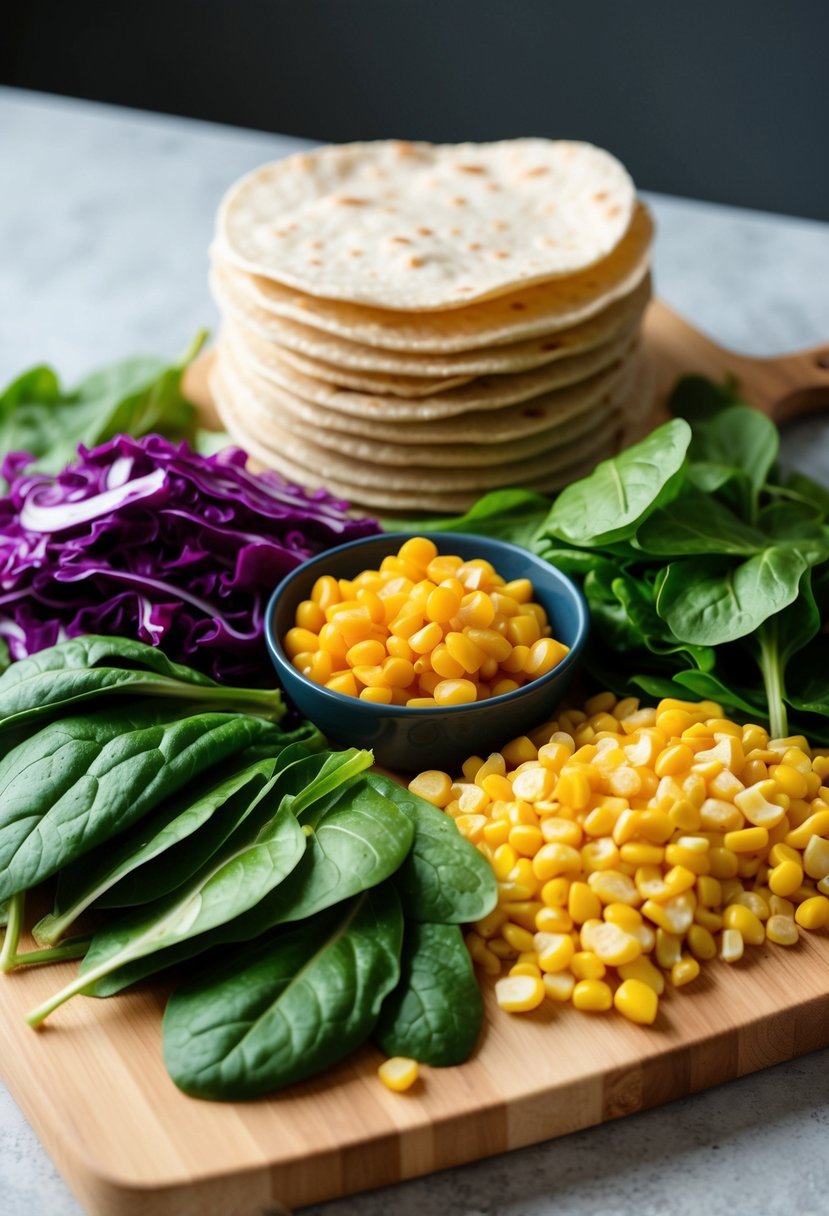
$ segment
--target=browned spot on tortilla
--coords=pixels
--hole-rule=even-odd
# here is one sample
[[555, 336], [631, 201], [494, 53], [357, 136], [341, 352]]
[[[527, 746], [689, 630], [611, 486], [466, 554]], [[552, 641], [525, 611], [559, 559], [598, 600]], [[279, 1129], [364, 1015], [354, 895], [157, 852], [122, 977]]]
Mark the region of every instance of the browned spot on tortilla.
[[492, 224], [493, 229], [502, 231], [509, 229], [510, 226], [509, 223], [501, 219], [495, 219]]
[[395, 151], [399, 157], [410, 157], [415, 155], [415, 149], [411, 142], [407, 141], [399, 141], [396, 146]]
[[600, 191], [595, 193], [593, 197], [595, 202], [600, 202], [604, 201], [607, 197], [607, 191]]
[[353, 249], [349, 251], [349, 256], [354, 257], [354, 258], [363, 256], [363, 249]]
[[621, 209], [618, 205], [614, 205], [606, 210], [606, 214], [608, 218], [613, 218], [621, 213]]
[[395, 236], [390, 238], [391, 243], [394, 243], [408, 245], [412, 243], [409, 238], [402, 236]]
[[522, 415], [528, 418], [537, 419], [544, 418], [546, 415], [546, 411], [541, 407], [525, 407], [522, 411]]
[[520, 301], [514, 301], [509, 304], [512, 311], [523, 311], [526, 309], [526, 305]]
[[416, 255], [411, 255], [408, 261], [409, 266], [413, 268], [418, 268], [424, 265], [424, 259]]
[[481, 249], [481, 244], [478, 242], [472, 242], [467, 245], [467, 249], [470, 251], [476, 251]]
[[544, 175], [549, 172], [549, 168], [545, 166], [537, 166], [525, 171], [524, 176], [527, 177], [536, 177]]
[[487, 169], [483, 166], [470, 164], [464, 165], [456, 165], [457, 171], [469, 174], [485, 174]]
[[433, 230], [427, 227], [420, 227], [416, 230], [418, 235], [425, 236], [429, 236], [433, 234]]
[[322, 261], [320, 259], [312, 258], [307, 260], [309, 265], [318, 266], [322, 265]]
[[539, 347], [540, 351], [553, 351], [559, 349], [562, 344], [560, 340], [554, 339], [550, 339]]
[[506, 251], [493, 251], [493, 257], [500, 260], [507, 259], [512, 255]]
[[465, 206], [467, 203], [467, 199], [461, 196], [457, 196], [451, 199], [452, 205], [457, 206]]
[[333, 200], [337, 205], [346, 206], [361, 206], [366, 205], [366, 200], [363, 198], [355, 196], [339, 196]]

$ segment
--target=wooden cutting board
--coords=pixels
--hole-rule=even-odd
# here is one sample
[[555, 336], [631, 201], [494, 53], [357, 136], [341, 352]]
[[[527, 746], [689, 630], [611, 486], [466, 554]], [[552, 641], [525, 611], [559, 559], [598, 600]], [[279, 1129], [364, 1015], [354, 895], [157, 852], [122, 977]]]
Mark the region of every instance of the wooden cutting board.
[[[77, 998], [58, 1011], [39, 1034], [28, 1028], [22, 1015], [72, 978], [73, 963], [0, 977], [0, 1073], [80, 1201], [93, 1216], [259, 1216], [408, 1178], [543, 1140], [665, 1102], [829, 1044], [829, 935], [812, 933], [791, 949], [765, 945], [734, 966], [710, 963], [691, 987], [667, 994], [654, 1027], [640, 1028], [615, 1015], [590, 1015], [548, 1004], [532, 1015], [508, 1016], [499, 1011], [488, 989], [486, 1029], [474, 1058], [460, 1068], [422, 1071], [421, 1081], [406, 1095], [391, 1094], [375, 1077], [382, 1056], [370, 1046], [336, 1069], [269, 1100], [223, 1105], [187, 1099], [174, 1088], [161, 1057], [161, 1018], [166, 992], [155, 986], [104, 1001]], [[750, 400], [779, 419], [829, 405], [829, 348], [771, 360], [750, 360], [724, 352], [657, 302], [649, 311], [645, 344], [663, 390], [683, 371], [739, 377]], [[190, 390], [206, 404], [203, 359], [190, 378]]]

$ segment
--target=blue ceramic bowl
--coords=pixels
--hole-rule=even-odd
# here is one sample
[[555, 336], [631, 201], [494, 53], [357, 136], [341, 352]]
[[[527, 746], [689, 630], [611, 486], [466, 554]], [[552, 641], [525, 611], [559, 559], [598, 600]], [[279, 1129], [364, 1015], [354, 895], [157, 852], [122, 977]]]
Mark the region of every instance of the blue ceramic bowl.
[[294, 624], [297, 605], [308, 597], [317, 578], [324, 574], [347, 579], [366, 569], [377, 569], [384, 556], [395, 554], [410, 534], [384, 534], [358, 540], [325, 552], [299, 566], [278, 585], [268, 605], [265, 623], [266, 642], [281, 685], [301, 713], [317, 725], [333, 744], [372, 748], [377, 763], [405, 774], [433, 768], [453, 769], [471, 754], [485, 755], [511, 739], [545, 723], [561, 700], [577, 664], [588, 634], [589, 616], [583, 596], [571, 580], [544, 561], [510, 543], [475, 535], [421, 532], [435, 542], [442, 554], [459, 554], [464, 560], [486, 558], [506, 581], [527, 577], [532, 581], [536, 600], [545, 608], [555, 637], [570, 647], [567, 657], [546, 675], [513, 692], [471, 704], [448, 707], [409, 708], [375, 704], [332, 691], [309, 680], [292, 666], [280, 641]]

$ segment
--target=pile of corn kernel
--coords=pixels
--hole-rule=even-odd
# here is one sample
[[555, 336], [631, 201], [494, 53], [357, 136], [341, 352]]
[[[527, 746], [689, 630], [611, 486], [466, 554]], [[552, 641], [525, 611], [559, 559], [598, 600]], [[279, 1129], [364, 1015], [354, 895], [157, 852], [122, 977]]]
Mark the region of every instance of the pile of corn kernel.
[[640, 708], [638, 701], [602, 693], [527, 737], [516, 738], [487, 759], [470, 757], [458, 782], [438, 770], [421, 773], [408, 787], [452, 816], [461, 832], [489, 858], [498, 880], [499, 906], [467, 932], [466, 943], [475, 964], [499, 979], [495, 986], [498, 1005], [510, 1012], [531, 1011], [547, 999], [590, 1011], [616, 1010], [635, 1023], [652, 1024], [667, 982], [676, 989], [692, 983], [708, 960], [738, 961], [748, 945], [797, 943], [800, 931], [829, 925], [829, 755], [812, 755], [803, 736], [771, 739], [760, 725], [730, 722], [716, 703], [664, 700], [655, 708]]
[[506, 582], [488, 561], [439, 553], [436, 545], [425, 537], [414, 537], [403, 543], [397, 554], [384, 557], [379, 570], [364, 570], [351, 580], [322, 576], [315, 582], [309, 599], [298, 604], [294, 626], [284, 635], [283, 646], [294, 667], [308, 678], [336, 692], [373, 702], [418, 708], [465, 704], [511, 692], [552, 670], [568, 654], [568, 648], [550, 636], [550, 625], [544, 608], [533, 600], [533, 584], [526, 578]]

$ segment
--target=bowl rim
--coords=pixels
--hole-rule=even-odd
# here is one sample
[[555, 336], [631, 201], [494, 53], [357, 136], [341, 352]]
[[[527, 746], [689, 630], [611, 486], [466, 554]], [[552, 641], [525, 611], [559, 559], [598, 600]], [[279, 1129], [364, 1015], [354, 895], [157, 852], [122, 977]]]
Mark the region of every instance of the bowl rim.
[[[549, 562], [516, 544], [499, 538], [467, 533], [423, 530], [390, 533], [384, 532], [346, 542], [308, 558], [282, 578], [268, 599], [265, 612], [264, 631], [267, 650], [278, 675], [285, 669], [289, 671], [291, 677], [321, 698], [332, 707], [351, 708], [358, 704], [362, 712], [385, 717], [402, 718], [414, 715], [453, 715], [509, 706], [521, 700], [532, 690], [541, 689], [568, 671], [577, 661], [588, 639], [590, 618], [587, 602], [581, 590], [571, 578]], [[551, 577], [571, 598], [577, 613], [576, 637], [567, 655], [548, 672], [518, 689], [479, 701], [451, 706], [427, 706], [419, 707], [399, 706], [371, 702], [329, 689], [311, 680], [293, 666], [283, 650], [274, 626], [278, 602], [291, 583], [310, 568], [330, 557], [386, 540], [398, 546], [408, 539], [421, 536], [436, 542], [458, 540], [467, 543], [476, 539], [496, 548], [513, 552], [528, 560], [546, 576]]]

